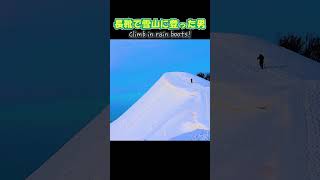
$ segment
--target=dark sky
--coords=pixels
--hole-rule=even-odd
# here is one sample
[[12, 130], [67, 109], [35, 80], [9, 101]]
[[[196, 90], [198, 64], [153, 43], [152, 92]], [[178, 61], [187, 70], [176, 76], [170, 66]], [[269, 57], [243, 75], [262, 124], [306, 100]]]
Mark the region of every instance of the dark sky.
[[320, 30], [320, 25], [319, 21], [320, 13], [319, 9], [320, 5], [320, 0], [244, 0], [215, 0], [211, 2], [211, 18], [213, 18], [213, 26], [210, 28], [217, 32], [230, 32], [253, 35], [272, 41], [275, 41], [280, 34], [291, 32], [300, 34], [301, 33], [311, 32], [319, 34]]
[[107, 8], [104, 0], [91, 1], [87, 0], [0, 0], [0, 148], [0, 179], [9, 179], [14, 180], [23, 179], [42, 164], [51, 155], [105, 107], [108, 101], [107, 97], [108, 87], [108, 47], [106, 41], [106, 20]]
[[[87, 95], [91, 93], [101, 93], [107, 89], [101, 83], [102, 80], [106, 81], [106, 53], [105, 22], [103, 0], [93, 2], [84, 0], [71, 0], [67, 1], [59, 0], [54, 1], [50, 0], [14, 1], [6, 0], [0, 4], [0, 59], [1, 63], [0, 70], [0, 80], [7, 85], [1, 88], [0, 98], [24, 96], [27, 94], [40, 97], [51, 95]], [[96, 92], [87, 89], [89, 87], [96, 90]]]

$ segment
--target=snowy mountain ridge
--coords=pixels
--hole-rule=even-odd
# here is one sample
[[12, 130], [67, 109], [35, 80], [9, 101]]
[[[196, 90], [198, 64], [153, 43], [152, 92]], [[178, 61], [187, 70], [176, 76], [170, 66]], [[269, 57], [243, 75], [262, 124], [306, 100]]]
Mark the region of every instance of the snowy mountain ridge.
[[[195, 75], [184, 72], [168, 72], [163, 74], [157, 82], [134, 104], [123, 114], [116, 120], [111, 123], [110, 130], [110, 140], [169, 140], [183, 134], [192, 132], [199, 129], [210, 131], [210, 82]], [[209, 135], [205, 137], [209, 139]]]

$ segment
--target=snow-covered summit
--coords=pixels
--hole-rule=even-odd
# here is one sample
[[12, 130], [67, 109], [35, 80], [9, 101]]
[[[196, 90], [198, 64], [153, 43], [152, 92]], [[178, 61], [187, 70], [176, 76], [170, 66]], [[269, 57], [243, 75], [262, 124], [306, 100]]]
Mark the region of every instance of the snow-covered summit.
[[161, 76], [160, 80], [162, 80], [166, 81], [174, 86], [178, 88], [188, 89], [192, 89], [198, 87], [198, 86], [190, 86], [191, 81], [189, 80], [193, 79], [193, 83], [198, 84], [199, 86], [206, 87], [210, 87], [210, 82], [204, 79], [192, 74], [184, 72], [166, 72]]
[[110, 130], [110, 140], [169, 140], [186, 133], [201, 129], [206, 131], [210, 131], [210, 82], [195, 75], [184, 72], [168, 72], [163, 74], [155, 84], [134, 104], [123, 114], [116, 120], [111, 123]]

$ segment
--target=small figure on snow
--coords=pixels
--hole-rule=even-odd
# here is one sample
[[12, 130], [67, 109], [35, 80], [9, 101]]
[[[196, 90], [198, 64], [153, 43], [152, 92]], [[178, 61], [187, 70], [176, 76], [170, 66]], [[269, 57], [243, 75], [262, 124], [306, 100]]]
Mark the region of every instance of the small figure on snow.
[[264, 67], [264, 56], [262, 54], [259, 54], [258, 58], [257, 56], [257, 60], [259, 60], [259, 64], [261, 69], [265, 68]]
[[191, 79], [191, 83], [193, 83], [192, 77]]

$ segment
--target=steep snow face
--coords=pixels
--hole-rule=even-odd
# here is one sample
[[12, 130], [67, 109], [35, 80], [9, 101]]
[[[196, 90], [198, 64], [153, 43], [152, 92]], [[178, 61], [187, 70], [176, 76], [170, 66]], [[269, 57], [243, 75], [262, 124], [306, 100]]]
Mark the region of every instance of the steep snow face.
[[[110, 130], [110, 140], [169, 140], [177, 136], [200, 129], [208, 131], [210, 130], [210, 82], [197, 76], [183, 72], [169, 72], [162, 75], [158, 81], [133, 105], [123, 114], [116, 120], [111, 123]], [[195, 136], [193, 138], [187, 140], [198, 140]], [[189, 138], [191, 136], [184, 136]], [[191, 84], [191, 78], [193, 82]]]
[[[212, 133], [214, 134], [212, 154], [213, 162], [220, 166], [212, 166], [211, 172], [214, 179], [226, 180], [269, 179], [287, 179], [294, 180], [307, 179], [316, 180], [320, 179], [319, 169], [320, 165], [320, 131], [319, 127], [320, 123], [319, 109], [320, 95], [319, 91], [320, 77], [320, 64], [279, 46], [257, 38], [234, 34], [217, 33], [213, 35], [211, 50], [213, 67], [213, 93], [212, 118], [214, 122]], [[265, 69], [261, 70], [258, 63], [257, 58], [260, 53], [265, 57]]]

